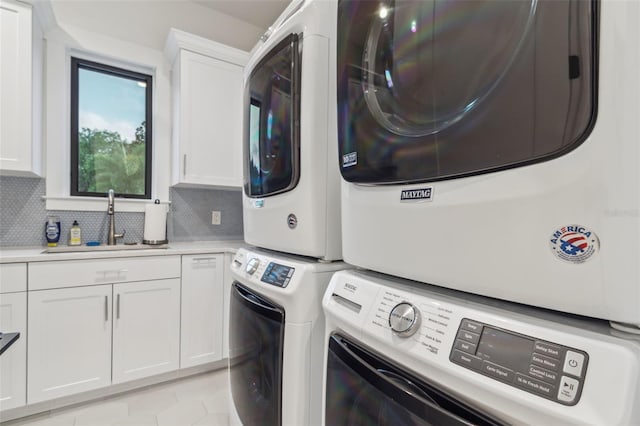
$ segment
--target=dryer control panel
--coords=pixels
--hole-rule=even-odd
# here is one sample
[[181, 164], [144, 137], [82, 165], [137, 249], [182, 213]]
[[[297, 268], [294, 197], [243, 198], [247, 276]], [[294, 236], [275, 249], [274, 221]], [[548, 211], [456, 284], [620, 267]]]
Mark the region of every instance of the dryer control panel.
[[565, 405], [574, 405], [579, 401], [587, 369], [588, 354], [583, 351], [495, 327], [470, 319], [465, 318], [461, 321], [449, 359], [453, 362], [464, 367], [515, 387]]

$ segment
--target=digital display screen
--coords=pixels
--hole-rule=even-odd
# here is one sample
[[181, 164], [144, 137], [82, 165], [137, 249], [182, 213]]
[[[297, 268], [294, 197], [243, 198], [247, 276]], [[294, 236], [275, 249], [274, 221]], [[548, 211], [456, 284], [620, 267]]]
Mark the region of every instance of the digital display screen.
[[516, 371], [527, 371], [528, 367], [531, 362], [531, 357], [534, 347], [534, 341], [523, 337], [505, 332], [485, 326], [480, 338], [476, 355], [482, 359]]
[[456, 338], [450, 354], [450, 361], [463, 367], [522, 390], [565, 405], [575, 405], [580, 398], [588, 357], [586, 352], [513, 332], [492, 327], [474, 320], [464, 318], [461, 322]]
[[261, 280], [264, 282], [282, 287], [286, 287], [290, 280], [293, 275], [295, 269], [287, 266], [281, 265], [271, 262], [267, 267], [263, 275]]

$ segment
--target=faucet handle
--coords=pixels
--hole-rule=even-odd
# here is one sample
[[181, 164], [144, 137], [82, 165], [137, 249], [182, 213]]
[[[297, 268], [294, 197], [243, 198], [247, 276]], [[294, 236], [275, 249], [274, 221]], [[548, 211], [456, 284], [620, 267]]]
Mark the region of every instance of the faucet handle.
[[114, 234], [114, 238], [123, 238], [125, 236], [126, 232], [126, 231], [124, 228], [121, 233], [117, 234]]

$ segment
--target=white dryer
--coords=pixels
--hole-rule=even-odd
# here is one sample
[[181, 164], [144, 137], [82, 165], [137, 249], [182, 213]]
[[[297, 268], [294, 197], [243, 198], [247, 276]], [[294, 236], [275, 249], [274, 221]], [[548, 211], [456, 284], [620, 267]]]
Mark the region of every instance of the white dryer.
[[245, 70], [244, 156], [245, 160], [243, 206], [244, 236], [246, 242], [260, 247], [327, 260], [341, 260], [340, 205], [340, 183], [337, 159], [335, 63], [336, 2], [329, 0], [293, 2], [265, 36], [266, 40], [252, 56]]
[[366, 271], [345, 271], [334, 274], [323, 300], [326, 322], [324, 423], [333, 426], [361, 424], [374, 425], [400, 424], [407, 425], [447, 424], [626, 425], [640, 424], [640, 337], [612, 330], [605, 321], [556, 313], [467, 294]]
[[337, 43], [338, 138], [342, 177], [343, 249], [344, 261], [360, 267], [431, 284], [525, 304], [640, 326], [640, 147], [639, 104], [640, 82], [635, 71], [640, 60], [640, 1], [503, 0], [444, 0], [440, 1], [339, 1]]
[[239, 249], [230, 267], [234, 281], [231, 292], [229, 342], [229, 364], [231, 397], [230, 410], [233, 424], [268, 426], [280, 426], [319, 425], [321, 416], [322, 374], [324, 319], [321, 304], [322, 297], [333, 273], [348, 266], [341, 262], [321, 263], [317, 260], [258, 249]]

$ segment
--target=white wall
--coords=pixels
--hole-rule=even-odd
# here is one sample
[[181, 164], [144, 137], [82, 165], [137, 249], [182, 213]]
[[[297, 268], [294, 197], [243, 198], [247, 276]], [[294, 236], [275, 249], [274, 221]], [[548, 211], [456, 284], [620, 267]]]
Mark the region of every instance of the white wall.
[[[70, 137], [69, 123], [70, 117], [70, 56], [72, 55], [152, 74], [154, 78], [153, 113], [154, 130], [152, 199], [169, 200], [171, 160], [171, 110], [170, 65], [163, 52], [166, 38], [171, 27], [176, 28], [244, 50], [250, 50], [264, 30], [190, 1], [81, 1], [55, 0], [45, 5], [34, 3], [46, 20], [44, 36], [46, 41], [46, 62], [44, 75], [45, 111], [44, 139], [46, 155], [46, 209], [51, 210], [79, 210], [100, 211], [105, 209], [103, 198], [69, 197]], [[120, 200], [118, 211], [144, 211], [144, 203], [138, 200]]]
[[[170, 175], [171, 112], [170, 95], [170, 67], [162, 51], [157, 50], [65, 24], [46, 33], [45, 101], [45, 131], [47, 179], [46, 184], [47, 210], [104, 210], [104, 198], [78, 197], [73, 198], [69, 197], [70, 179], [69, 175], [70, 163], [70, 56], [77, 56], [153, 75], [153, 165], [152, 198], [167, 201], [169, 197]], [[144, 211], [144, 203], [137, 200], [119, 200], [119, 211]]]

